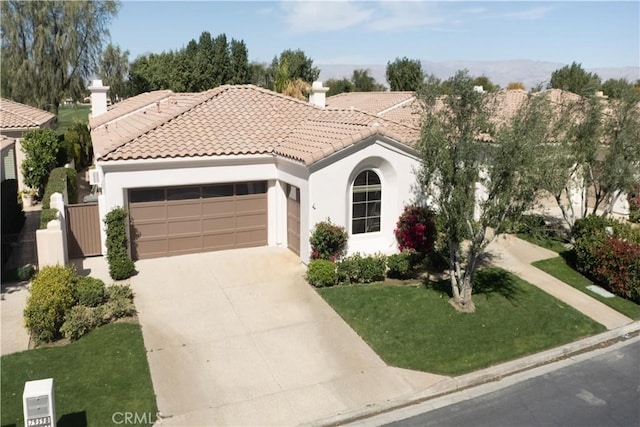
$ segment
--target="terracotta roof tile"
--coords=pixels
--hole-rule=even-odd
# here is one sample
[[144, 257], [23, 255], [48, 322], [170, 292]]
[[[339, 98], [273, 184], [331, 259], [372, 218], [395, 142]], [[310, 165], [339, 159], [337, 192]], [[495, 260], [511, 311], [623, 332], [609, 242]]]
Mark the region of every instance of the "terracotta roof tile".
[[46, 123], [55, 119], [55, 115], [49, 112], [0, 97], [0, 129], [18, 129], [39, 128]]
[[412, 144], [419, 136], [419, 129], [410, 127], [358, 111], [325, 109], [318, 108], [308, 103], [251, 85], [223, 86], [201, 94], [188, 94], [187, 98], [174, 104], [175, 100], [184, 95], [168, 93], [161, 101], [161, 112], [157, 111], [155, 97], [144, 97], [153, 103], [144, 108], [142, 100], [132, 100], [129, 107], [121, 109], [122, 117], [118, 119], [114, 117], [93, 129], [92, 134], [95, 149], [102, 160], [112, 160], [166, 158], [242, 154], [260, 154], [273, 153], [308, 163], [318, 160], [344, 147], [375, 133], [371, 126], [377, 123], [378, 127], [389, 128], [403, 143]]

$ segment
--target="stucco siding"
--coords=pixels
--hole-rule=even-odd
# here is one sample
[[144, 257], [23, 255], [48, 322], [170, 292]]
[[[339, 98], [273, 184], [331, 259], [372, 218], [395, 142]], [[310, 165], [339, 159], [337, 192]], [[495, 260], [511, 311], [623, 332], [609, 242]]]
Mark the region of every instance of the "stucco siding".
[[[350, 234], [348, 253], [371, 253], [380, 252], [389, 254], [397, 252], [397, 246], [393, 232], [397, 221], [405, 205], [409, 204], [414, 200], [415, 172], [419, 165], [417, 158], [411, 153], [383, 140], [376, 139], [362, 142], [350, 153], [332, 162], [327, 162], [320, 168], [313, 171], [309, 179], [310, 207], [308, 218], [309, 230], [318, 222], [329, 219], [334, 223], [345, 227]], [[352, 235], [351, 224], [353, 182], [358, 173], [368, 169], [373, 170], [380, 177], [382, 189], [381, 224], [379, 232]]]

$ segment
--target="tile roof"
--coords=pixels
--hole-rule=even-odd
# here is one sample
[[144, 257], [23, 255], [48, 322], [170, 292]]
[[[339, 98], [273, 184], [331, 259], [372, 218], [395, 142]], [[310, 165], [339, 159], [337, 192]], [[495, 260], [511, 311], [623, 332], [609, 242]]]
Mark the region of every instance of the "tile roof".
[[49, 112], [13, 101], [4, 98], [0, 98], [0, 129], [19, 129], [38, 128], [50, 121], [55, 119], [55, 115]]
[[326, 104], [327, 108], [343, 109], [352, 109], [362, 111], [404, 124], [416, 127], [421, 125], [422, 109], [417, 100], [414, 92], [407, 91], [387, 92], [378, 91], [380, 92], [352, 92], [335, 95], [327, 98]]
[[419, 139], [419, 129], [359, 111], [336, 109], [322, 109], [305, 102], [251, 85], [226, 85], [198, 94], [177, 94], [167, 91], [144, 94], [129, 100], [125, 106], [116, 105], [105, 114], [91, 121], [94, 148], [102, 160], [116, 160], [191, 157], [239, 154], [259, 154], [272, 153], [310, 164], [371, 135], [382, 135], [410, 145]]

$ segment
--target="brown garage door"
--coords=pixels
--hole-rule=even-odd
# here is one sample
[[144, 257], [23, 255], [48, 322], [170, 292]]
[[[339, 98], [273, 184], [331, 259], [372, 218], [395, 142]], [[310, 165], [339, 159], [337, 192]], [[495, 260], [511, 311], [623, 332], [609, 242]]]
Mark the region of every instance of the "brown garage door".
[[262, 246], [267, 244], [267, 182], [253, 182], [177, 187], [134, 189], [129, 190], [129, 204], [131, 223], [132, 254], [135, 259], [140, 259], [245, 247]]
[[297, 187], [287, 184], [287, 236], [288, 248], [296, 254], [300, 255], [300, 191]]

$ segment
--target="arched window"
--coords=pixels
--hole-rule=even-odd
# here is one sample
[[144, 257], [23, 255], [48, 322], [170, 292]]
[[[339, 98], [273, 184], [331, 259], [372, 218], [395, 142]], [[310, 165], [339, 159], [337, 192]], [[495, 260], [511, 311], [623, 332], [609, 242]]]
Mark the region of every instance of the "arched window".
[[381, 217], [381, 182], [379, 177], [373, 170], [366, 170], [357, 175], [353, 184], [352, 203], [352, 234], [359, 234], [380, 231]]

